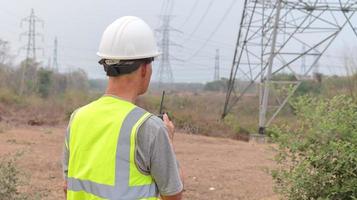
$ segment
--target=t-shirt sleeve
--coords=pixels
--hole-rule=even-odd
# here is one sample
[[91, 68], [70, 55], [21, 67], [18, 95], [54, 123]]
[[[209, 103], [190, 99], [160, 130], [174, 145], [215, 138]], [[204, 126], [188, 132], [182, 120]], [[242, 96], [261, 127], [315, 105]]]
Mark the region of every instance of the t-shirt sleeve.
[[137, 156], [136, 161], [139, 167], [142, 172], [148, 172], [153, 177], [161, 195], [168, 196], [175, 195], [183, 190], [183, 185], [180, 176], [179, 168], [175, 153], [169, 141], [167, 130], [162, 120], [155, 116], [151, 116], [140, 128], [138, 132], [138, 147], [136, 152]]
[[63, 158], [62, 162], [63, 172], [64, 179], [67, 180], [68, 175], [68, 171], [69, 155], [69, 142], [68, 144], [69, 138], [69, 131], [70, 127], [68, 126], [65, 138], [63, 150]]
[[69, 155], [69, 148], [70, 130], [70, 126], [74, 116], [77, 111], [76, 109], [72, 114], [70, 118], [68, 126], [66, 132], [64, 141], [62, 165], [63, 171], [63, 175], [65, 180], [67, 180], [68, 175], [68, 171]]

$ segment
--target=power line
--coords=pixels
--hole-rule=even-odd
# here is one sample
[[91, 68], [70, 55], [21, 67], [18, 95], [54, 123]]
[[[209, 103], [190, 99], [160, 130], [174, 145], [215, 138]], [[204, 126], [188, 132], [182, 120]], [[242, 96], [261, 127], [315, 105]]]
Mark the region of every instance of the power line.
[[5, 7], [1, 7], [0, 11], [2, 11], [5, 15], [5, 13], [14, 17], [19, 18], [20, 18], [18, 15], [6, 9], [3, 8]]
[[191, 18], [194, 12], [194, 11], [196, 8], [199, 2], [199, 0], [195, 0], [195, 1], [192, 7], [189, 12], [189, 14], [184, 21], [184, 23], [179, 27], [183, 28]]
[[202, 23], [206, 17], [209, 11], [213, 4], [214, 0], [211, 0], [208, 5], [205, 11], [198, 22], [196, 26], [191, 33], [187, 38], [184, 43], [188, 41], [189, 39], [190, 41], [191, 36], [195, 33], [202, 24]]
[[233, 8], [236, 2], [237, 2], [236, 0], [232, 0], [229, 7], [228, 8], [223, 16], [220, 20], [216, 27], [215, 28], [210, 34], [203, 45], [189, 57], [185, 60], [190, 60], [198, 54], [201, 50], [205, 48], [205, 47], [209, 41], [213, 36], [218, 31], [220, 27], [223, 23], [226, 18], [229, 14]]

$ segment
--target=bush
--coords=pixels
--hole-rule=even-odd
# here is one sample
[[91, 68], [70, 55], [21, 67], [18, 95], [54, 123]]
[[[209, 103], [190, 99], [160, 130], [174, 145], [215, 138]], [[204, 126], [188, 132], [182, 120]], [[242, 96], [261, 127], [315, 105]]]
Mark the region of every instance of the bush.
[[50, 92], [51, 87], [52, 83], [52, 71], [42, 68], [41, 68], [37, 71], [38, 81], [38, 92], [41, 96], [43, 98], [47, 98]]
[[204, 90], [207, 91], [225, 91], [227, 90], [228, 80], [226, 79], [220, 79], [222, 80], [218, 80], [206, 83], [204, 87]]
[[28, 199], [27, 197], [19, 193], [18, 189], [17, 189], [20, 185], [20, 180], [19, 175], [20, 171], [17, 168], [15, 164], [15, 160], [12, 158], [3, 158], [0, 162], [0, 199], [7, 200], [23, 200]]
[[292, 103], [298, 118], [294, 128], [283, 126], [272, 129], [272, 136], [279, 146], [277, 159], [279, 166], [272, 174], [275, 181], [277, 191], [290, 200], [305, 200], [324, 199], [342, 200], [357, 199], [357, 103], [350, 98], [345, 96], [337, 96], [331, 99], [325, 100], [304, 96], [299, 98]]
[[18, 95], [12, 91], [6, 88], [0, 88], [0, 103], [3, 103], [7, 105], [21, 104], [24, 103], [24, 99], [22, 98]]
[[322, 89], [323, 89], [321, 84], [313, 81], [302, 81], [301, 85], [298, 88], [295, 93], [296, 96], [306, 95], [309, 94], [316, 95], [321, 94]]

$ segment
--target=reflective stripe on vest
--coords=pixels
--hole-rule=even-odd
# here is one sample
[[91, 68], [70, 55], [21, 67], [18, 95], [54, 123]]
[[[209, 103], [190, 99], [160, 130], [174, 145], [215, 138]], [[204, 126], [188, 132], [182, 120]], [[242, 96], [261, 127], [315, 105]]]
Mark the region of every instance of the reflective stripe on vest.
[[[76, 125], [71, 130], [68, 137], [70, 155], [68, 180], [68, 185], [67, 200], [95, 200], [99, 199], [118, 200], [132, 200], [136, 199], [149, 200], [157, 200], [159, 195], [157, 187], [151, 176], [144, 175], [139, 172], [135, 164], [135, 145], [137, 130], [144, 121], [150, 117], [150, 113], [130, 103], [111, 97], [101, 97], [94, 106], [100, 106], [102, 101], [112, 103], [117, 107], [120, 106], [124, 108], [122, 112], [127, 112], [125, 116], [121, 118], [117, 135], [110, 133], [101, 133], [104, 134], [112, 134], [113, 138], [117, 136], [115, 162], [114, 171], [110, 172], [111, 169], [110, 162], [104, 158], [100, 157], [103, 163], [109, 163], [103, 167], [98, 164], [102, 170], [109, 169], [109, 171], [101, 172], [97, 176], [92, 176], [99, 173], [94, 169], [76, 164], [78, 162], [85, 165], [87, 155], [83, 156], [85, 159], [81, 161], [71, 159], [71, 155], [80, 160], [83, 157], [77, 156], [83, 152], [77, 150], [81, 148], [85, 149], [91, 146], [84, 144], [85, 148], [81, 147], [80, 140], [78, 144], [72, 144], [74, 136], [77, 132]], [[79, 118], [83, 117], [80, 110], [78, 112]], [[86, 114], [90, 115], [90, 112], [83, 111], [82, 114]], [[108, 146], [111, 147], [112, 141], [108, 141]], [[72, 121], [76, 124], [76, 115]], [[87, 162], [94, 162], [89, 157]], [[106, 157], [110, 160], [110, 155], [103, 155]], [[114, 121], [118, 116], [112, 116]], [[86, 135], [82, 131], [81, 136]], [[93, 170], [92, 174], [87, 170]], [[89, 134], [92, 130], [87, 129]], [[84, 143], [90, 141], [85, 139]], [[98, 123], [102, 123], [99, 118]], [[91, 151], [92, 149], [87, 150]]]

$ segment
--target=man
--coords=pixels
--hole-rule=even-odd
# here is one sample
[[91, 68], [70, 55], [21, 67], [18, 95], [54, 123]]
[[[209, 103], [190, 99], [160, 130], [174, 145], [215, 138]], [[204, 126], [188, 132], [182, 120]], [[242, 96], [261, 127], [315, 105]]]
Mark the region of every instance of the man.
[[183, 188], [181, 171], [175, 156], [173, 145], [174, 126], [166, 114], [162, 120], [133, 104], [138, 96], [146, 92], [149, 84], [152, 72], [151, 62], [160, 54], [157, 50], [156, 44], [152, 30], [144, 21], [136, 17], [128, 16], [118, 19], [108, 26], [103, 34], [98, 54], [101, 58], [100, 62], [109, 77], [107, 88], [104, 96], [93, 102], [76, 110], [71, 117], [65, 141], [64, 161], [65, 189], [67, 200], [95, 200], [99, 199], [122, 200], [132, 200], [136, 199], [149, 200], [159, 199], [160, 195], [163, 200], [181, 200]]

